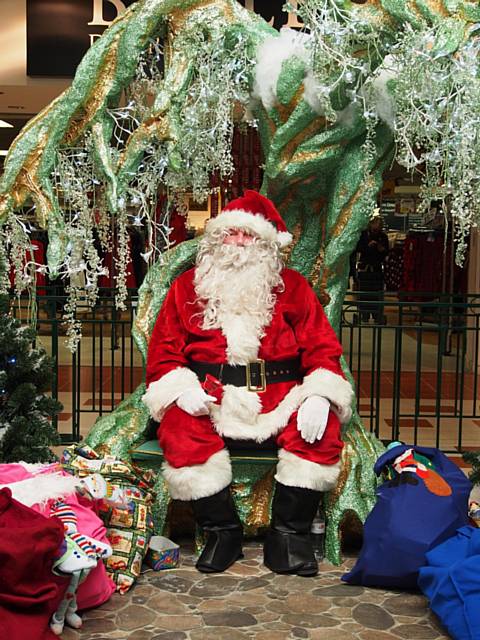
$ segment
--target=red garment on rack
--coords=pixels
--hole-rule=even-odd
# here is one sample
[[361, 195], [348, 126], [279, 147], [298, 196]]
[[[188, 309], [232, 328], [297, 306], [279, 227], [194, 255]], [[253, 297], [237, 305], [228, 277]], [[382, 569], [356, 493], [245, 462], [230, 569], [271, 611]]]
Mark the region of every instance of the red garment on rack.
[[170, 214], [169, 225], [171, 229], [169, 236], [169, 240], [172, 244], [171, 247], [175, 246], [186, 240], [187, 236], [186, 220], [186, 216], [180, 214], [175, 210]]
[[402, 291], [413, 293], [404, 299], [415, 301], [429, 300], [423, 295], [414, 295], [417, 294], [430, 293], [434, 294], [442, 292], [443, 265], [444, 237], [440, 234], [430, 233], [410, 232], [407, 236], [404, 246], [404, 262]]
[[[174, 208], [170, 204], [169, 213], [169, 226], [171, 229], [168, 239], [172, 243], [171, 247], [175, 246], [187, 239], [187, 228], [186, 224], [187, 220], [186, 216], [182, 215]], [[164, 194], [158, 197], [155, 213], [155, 223], [160, 225], [163, 221], [166, 213], [167, 202], [167, 198]]]
[[420, 238], [420, 242], [416, 273], [416, 290], [420, 292], [427, 292], [438, 293], [442, 292], [443, 263], [444, 245], [444, 237], [439, 235], [435, 236], [428, 235], [424, 238]]
[[416, 244], [416, 239], [412, 237], [407, 238], [404, 245], [404, 262], [403, 277], [401, 289], [406, 292], [410, 292], [415, 290], [415, 270]]
[[228, 181], [224, 181], [222, 185], [222, 207], [226, 204], [225, 199], [229, 200], [241, 196], [246, 189], [253, 189], [258, 191], [261, 187], [262, 175], [261, 166], [263, 162], [263, 156], [258, 131], [250, 127], [246, 132], [242, 132], [235, 128], [232, 144], [232, 154], [234, 170]]
[[403, 246], [398, 247], [396, 246], [389, 251], [384, 263], [384, 276], [385, 286], [387, 291], [397, 291], [402, 287], [404, 268], [404, 250]]
[[52, 572], [53, 559], [64, 539], [63, 525], [55, 518], [47, 518], [22, 504], [12, 498], [10, 489], [6, 488], [0, 490], [0, 638], [12, 640], [52, 640], [58, 638], [49, 628], [50, 618], [57, 608], [69, 583], [69, 578], [55, 576]]

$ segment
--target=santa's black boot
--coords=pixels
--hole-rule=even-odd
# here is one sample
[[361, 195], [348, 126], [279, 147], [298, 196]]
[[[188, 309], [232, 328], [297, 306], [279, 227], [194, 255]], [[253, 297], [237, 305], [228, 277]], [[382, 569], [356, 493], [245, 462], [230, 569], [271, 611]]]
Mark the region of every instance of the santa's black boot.
[[272, 513], [271, 528], [267, 533], [264, 545], [264, 564], [272, 571], [279, 573], [296, 574], [300, 576], [315, 576], [318, 572], [318, 564], [316, 560], [310, 537], [311, 526], [320, 502], [321, 492], [303, 488], [287, 486], [277, 482], [272, 505]]
[[243, 529], [230, 492], [231, 488], [227, 487], [214, 495], [192, 501], [193, 511], [197, 523], [207, 535], [206, 544], [195, 566], [199, 571], [208, 573], [223, 572], [238, 559], [243, 557], [242, 550]]

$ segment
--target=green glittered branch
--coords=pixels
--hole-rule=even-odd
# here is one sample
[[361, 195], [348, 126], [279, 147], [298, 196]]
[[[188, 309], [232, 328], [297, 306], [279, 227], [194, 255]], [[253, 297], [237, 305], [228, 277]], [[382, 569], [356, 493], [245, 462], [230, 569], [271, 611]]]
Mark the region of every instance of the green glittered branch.
[[167, 156], [171, 165], [177, 170], [181, 170], [181, 161], [177, 159], [175, 151], [175, 142], [178, 138], [178, 119], [174, 105], [174, 99], [184, 95], [188, 88], [193, 66], [187, 59], [183, 51], [175, 51], [170, 60], [168, 70], [163, 83], [155, 97], [154, 104], [148, 116], [130, 136], [119, 161], [117, 179], [121, 193], [124, 191], [131, 180], [143, 156], [145, 148], [153, 141], [169, 141]]
[[339, 329], [341, 317], [341, 303], [344, 299], [348, 284], [349, 258], [356, 246], [361, 233], [366, 226], [376, 204], [376, 196], [383, 183], [383, 173], [392, 160], [394, 150], [392, 132], [383, 124], [377, 127], [375, 141], [376, 153], [366, 167], [362, 145], [355, 141], [346, 149], [344, 159], [335, 175], [326, 215], [327, 225], [324, 258], [320, 273], [319, 280], [328, 293], [329, 301], [326, 307], [327, 316], [334, 327]]
[[[442, 21], [449, 17], [456, 19], [472, 22], [477, 22], [480, 18], [480, 8], [476, 0], [440, 0], [433, 2], [426, 0], [414, 0], [408, 3], [401, 0], [381, 0], [380, 3], [384, 13], [383, 16], [385, 20], [389, 17], [402, 24], [408, 23], [415, 27], [420, 26], [422, 20], [432, 25]], [[356, 11], [364, 16], [369, 16], [368, 6], [356, 7]]]
[[[244, 73], [253, 62], [254, 48], [271, 29], [259, 18], [248, 12], [232, 0], [220, 2], [153, 0], [140, 0], [115, 20], [82, 59], [70, 88], [55, 100], [25, 127], [12, 145], [6, 160], [4, 175], [0, 183], [0, 225], [9, 224], [25, 230], [24, 246], [29, 247], [28, 226], [22, 223], [22, 206], [32, 202], [37, 226], [48, 230], [49, 242], [47, 257], [51, 276], [69, 274], [68, 254], [71, 249], [71, 210], [79, 212], [75, 202], [72, 206], [73, 187], [68, 195], [62, 187], [67, 181], [57, 165], [58, 153], [67, 152], [67, 169], [74, 167], [68, 159], [68, 152], [77, 149], [93, 161], [93, 184], [100, 184], [105, 193], [108, 216], [124, 216], [127, 199], [133, 197], [129, 186], [138, 184], [138, 174], [146, 152], [152, 156], [150, 199], [162, 177], [163, 158], [169, 171], [168, 187], [172, 192], [192, 189], [192, 180], [207, 181], [209, 169], [194, 175], [194, 168], [188, 172], [189, 157], [181, 147], [188, 125], [185, 118], [185, 109], [199, 72], [195, 55], [198, 51], [192, 44], [192, 37], [204, 32], [206, 47], [221, 43], [224, 67], [237, 58], [243, 64], [244, 102], [248, 99], [249, 77]], [[143, 106], [142, 116], [126, 140], [113, 140], [117, 123], [113, 118], [121, 118], [120, 100], [137, 76], [141, 59], [154, 41], [159, 39], [165, 42], [165, 77], [157, 84], [152, 107]], [[223, 103], [227, 111], [221, 119], [226, 123], [233, 111], [235, 88]], [[83, 179], [83, 193], [94, 190], [88, 187], [86, 170], [77, 165], [78, 172], [74, 177], [79, 185]], [[220, 162], [227, 162], [228, 130], [223, 144]], [[197, 143], [207, 148], [208, 142], [199, 130]], [[188, 150], [201, 164], [203, 156], [190, 146]], [[17, 280], [27, 286], [29, 277]], [[244, 50], [251, 59], [242, 60]], [[84, 263], [91, 269], [91, 260]]]
[[112, 150], [109, 143], [111, 138], [114, 125], [113, 119], [98, 118], [93, 122], [91, 127], [92, 147], [94, 157], [99, 174], [106, 184], [106, 195], [108, 206], [111, 212], [116, 211], [118, 204], [118, 183], [115, 171], [115, 164], [112, 155]]
[[[56, 201], [51, 199], [50, 175], [54, 165], [57, 148], [63, 144], [73, 144], [84, 131], [91, 117], [95, 115], [115, 96], [119, 95], [120, 83], [115, 81], [115, 73], [117, 69], [117, 52], [120, 37], [128, 19], [135, 12], [133, 7], [109, 28], [105, 38], [98, 39], [81, 62], [71, 87], [42, 111], [37, 117], [30, 121], [13, 143], [6, 159], [4, 174], [0, 183], [0, 223], [10, 207], [20, 208], [31, 195], [36, 205], [36, 214], [39, 225], [45, 229], [49, 214], [57, 212]], [[131, 63], [118, 66], [122, 75], [135, 66]]]

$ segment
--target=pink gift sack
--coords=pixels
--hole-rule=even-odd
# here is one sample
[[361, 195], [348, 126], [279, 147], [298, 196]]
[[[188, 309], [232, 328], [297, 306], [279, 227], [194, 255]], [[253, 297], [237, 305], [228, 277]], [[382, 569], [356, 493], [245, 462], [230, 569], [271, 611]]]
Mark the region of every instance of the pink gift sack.
[[[54, 499], [61, 497], [63, 502], [71, 507], [77, 516], [77, 527], [79, 532], [96, 540], [109, 544], [106, 534], [106, 530], [101, 519], [97, 516], [95, 502], [78, 496], [74, 491], [74, 485], [79, 481], [61, 469], [58, 464], [44, 465], [23, 465], [19, 463], [0, 464], [0, 485], [8, 485], [11, 489], [13, 494], [20, 502], [27, 503], [34, 510], [48, 517], [50, 513], [50, 507]], [[115, 590], [115, 585], [106, 572], [104, 563], [99, 560], [97, 565], [78, 588], [77, 595], [78, 609], [84, 609], [97, 607], [107, 601]], [[37, 503], [30, 502], [38, 498]]]

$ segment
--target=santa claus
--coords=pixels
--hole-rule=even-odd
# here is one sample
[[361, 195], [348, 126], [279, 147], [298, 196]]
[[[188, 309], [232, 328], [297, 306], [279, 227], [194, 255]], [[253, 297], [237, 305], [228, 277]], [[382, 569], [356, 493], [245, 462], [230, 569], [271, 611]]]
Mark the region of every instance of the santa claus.
[[229, 489], [232, 478], [230, 458], [224, 439], [264, 441], [273, 438], [279, 448], [271, 526], [264, 544], [264, 562], [273, 572], [316, 575], [318, 568], [308, 534], [323, 492], [334, 488], [339, 474], [341, 448], [340, 424], [350, 418], [353, 392], [340, 367], [341, 347], [312, 288], [300, 274], [283, 266], [280, 251], [292, 239], [272, 201], [253, 191], [246, 191], [244, 196], [229, 203], [217, 217], [209, 221], [199, 247], [195, 267], [179, 276], [174, 282], [159, 313], [149, 347], [147, 363], [147, 390], [143, 400], [159, 424], [158, 436], [165, 460], [163, 471], [172, 498], [191, 501], [198, 525], [207, 533], [207, 543], [196, 565], [203, 572], [221, 572], [242, 556], [242, 528]]

